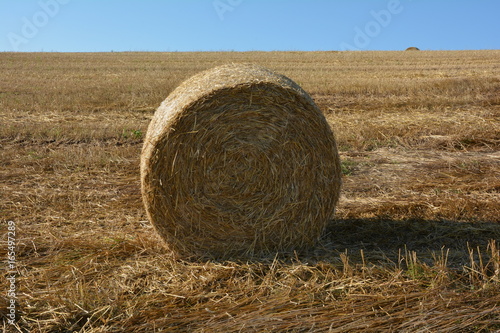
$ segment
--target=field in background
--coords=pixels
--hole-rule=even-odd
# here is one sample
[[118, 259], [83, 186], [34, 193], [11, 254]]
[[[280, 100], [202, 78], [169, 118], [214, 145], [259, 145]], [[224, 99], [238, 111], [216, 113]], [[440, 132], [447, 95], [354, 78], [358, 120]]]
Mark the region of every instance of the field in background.
[[[500, 329], [500, 51], [409, 52], [125, 53], [68, 54], [58, 53], [0, 53], [0, 159], [2, 249], [6, 249], [7, 220], [16, 222], [19, 301], [19, 332], [157, 332], [166, 331], [213, 332], [369, 332], [382, 331], [415, 332], [494, 332]], [[201, 70], [229, 62], [254, 62], [289, 76], [310, 93], [325, 114], [336, 135], [343, 164], [344, 186], [336, 217], [316, 248], [306, 253], [285, 254], [248, 261], [175, 261], [166, 251], [145, 216], [140, 195], [139, 162], [142, 140], [154, 110], [180, 82]], [[2, 303], [7, 304], [8, 280], [1, 278]], [[0, 312], [6, 328], [6, 308], [2, 305]]]

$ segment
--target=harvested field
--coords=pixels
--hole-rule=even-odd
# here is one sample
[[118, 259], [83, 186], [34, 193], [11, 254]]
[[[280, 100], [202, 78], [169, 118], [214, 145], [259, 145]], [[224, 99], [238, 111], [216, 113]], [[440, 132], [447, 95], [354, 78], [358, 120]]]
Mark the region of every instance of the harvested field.
[[[6, 306], [0, 308], [4, 328], [19, 332], [497, 332], [500, 328], [500, 51], [400, 52], [111, 53], [107, 54], [21, 53], [0, 53], [0, 159], [2, 253], [6, 253], [8, 220], [16, 223], [16, 245], [17, 327], [8, 324]], [[139, 164], [144, 135], [155, 110], [171, 91], [185, 79], [202, 70], [230, 62], [251, 62], [266, 66], [293, 79], [309, 93], [326, 116], [336, 136], [342, 164], [343, 186], [336, 216], [317, 245], [304, 251], [257, 257], [250, 260], [176, 260], [171, 256], [147, 219], [141, 199]], [[3, 305], [9, 301], [6, 294], [10, 284], [6, 277], [0, 280]]]

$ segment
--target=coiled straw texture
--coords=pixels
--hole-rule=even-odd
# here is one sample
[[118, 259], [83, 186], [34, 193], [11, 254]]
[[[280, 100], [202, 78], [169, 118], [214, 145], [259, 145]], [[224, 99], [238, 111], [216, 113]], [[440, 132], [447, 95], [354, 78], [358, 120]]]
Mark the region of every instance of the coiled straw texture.
[[314, 245], [334, 213], [339, 196], [341, 177], [339, 158], [333, 133], [323, 115], [308, 94], [290, 79], [259, 66], [243, 64], [231, 64], [205, 71], [185, 81], [163, 102], [154, 115], [147, 132], [141, 158], [141, 175], [143, 200], [149, 219], [170, 248], [181, 256], [217, 257], [246, 256], [305, 248]]

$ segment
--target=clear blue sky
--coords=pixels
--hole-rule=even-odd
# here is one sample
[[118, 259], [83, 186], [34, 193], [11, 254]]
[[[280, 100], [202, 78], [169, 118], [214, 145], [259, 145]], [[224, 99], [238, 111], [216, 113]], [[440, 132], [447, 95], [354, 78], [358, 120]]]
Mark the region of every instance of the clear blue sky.
[[108, 51], [208, 51], [231, 50], [239, 51], [256, 50], [337, 50], [346, 49], [369, 50], [401, 50], [412, 45], [428, 50], [500, 49], [500, 0], [219, 0], [0, 0], [0, 51], [58, 51], [81, 52]]

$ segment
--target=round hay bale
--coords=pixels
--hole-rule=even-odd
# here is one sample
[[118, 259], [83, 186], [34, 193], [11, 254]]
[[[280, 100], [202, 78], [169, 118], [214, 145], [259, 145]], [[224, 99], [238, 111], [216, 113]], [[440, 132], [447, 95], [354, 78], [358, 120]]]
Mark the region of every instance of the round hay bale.
[[187, 80], [171, 93], [154, 114], [146, 135], [141, 158], [141, 176], [143, 200], [149, 219], [170, 248], [182, 256], [203, 256], [214, 257], [245, 256], [303, 248], [314, 244], [333, 215], [339, 196], [341, 181], [341, 170], [335, 139], [325, 118], [308, 94], [288, 78], [256, 65], [232, 64], [205, 71]]
[[420, 49], [416, 47], [409, 47], [404, 51], [419, 51]]

